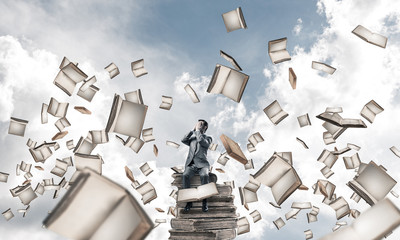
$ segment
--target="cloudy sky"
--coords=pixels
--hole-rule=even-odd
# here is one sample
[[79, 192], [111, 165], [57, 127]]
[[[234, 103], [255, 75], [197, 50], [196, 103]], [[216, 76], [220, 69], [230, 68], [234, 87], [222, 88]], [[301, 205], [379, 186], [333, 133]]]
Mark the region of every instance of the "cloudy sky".
[[[152, 219], [171, 217], [157, 212], [154, 207], [166, 209], [176, 203], [170, 198], [172, 166], [183, 165], [188, 150], [182, 145], [177, 149], [166, 146], [165, 140], [177, 142], [191, 129], [199, 118], [207, 119], [210, 125], [208, 132], [218, 144], [217, 152], [209, 152], [209, 161], [216, 167], [222, 167], [227, 173], [217, 173], [220, 182], [234, 179], [236, 186], [243, 186], [274, 152], [293, 151], [293, 164], [304, 184], [310, 188], [319, 179], [325, 179], [319, 170], [325, 165], [316, 161], [323, 149], [344, 148], [348, 142], [362, 147], [358, 154], [364, 163], [373, 161], [386, 167], [393, 178], [400, 179], [400, 161], [389, 149], [392, 145], [400, 149], [398, 118], [400, 114], [400, 68], [400, 2], [392, 0], [383, 1], [363, 0], [336, 1], [332, 0], [236, 1], [104, 1], [28, 1], [0, 1], [0, 146], [1, 158], [0, 171], [10, 173], [8, 183], [0, 183], [0, 211], [11, 208], [16, 216], [8, 222], [1, 218], [0, 230], [5, 239], [65, 239], [41, 227], [43, 220], [60, 198], [53, 200], [52, 193], [47, 192], [32, 202], [30, 210], [25, 218], [16, 210], [24, 207], [17, 198], [13, 198], [8, 190], [22, 184], [24, 177], [15, 175], [15, 167], [21, 160], [35, 165], [26, 145], [28, 138], [38, 142], [49, 141], [58, 130], [52, 125], [57, 119], [50, 115], [48, 124], [40, 124], [41, 103], [48, 103], [51, 97], [71, 104], [67, 116], [71, 124], [68, 135], [59, 141], [61, 148], [43, 165], [45, 172], [32, 169], [34, 186], [44, 178], [53, 178], [57, 183], [60, 178], [48, 172], [54, 167], [55, 159], [71, 156], [65, 145], [66, 140], [73, 139], [75, 143], [90, 130], [105, 129], [114, 95], [141, 89], [145, 103], [149, 108], [143, 128], [153, 127], [156, 140], [145, 145], [138, 154], [123, 146], [110, 133], [110, 143], [98, 146], [93, 153], [104, 157], [103, 174], [125, 187], [140, 201], [140, 195], [132, 188], [124, 173], [124, 165], [129, 166], [140, 183], [148, 180], [156, 187], [158, 198], [143, 207]], [[237, 239], [303, 239], [305, 230], [312, 229], [315, 240], [330, 232], [336, 221], [334, 209], [322, 203], [322, 196], [313, 195], [311, 191], [297, 191], [282, 204], [282, 209], [275, 209], [267, 203], [273, 200], [270, 189], [263, 185], [258, 191], [259, 202], [250, 204], [250, 212], [241, 205], [237, 187], [233, 191], [238, 214], [249, 219], [251, 231]], [[322, 121], [314, 118], [328, 107], [343, 106], [343, 117], [360, 118], [361, 108], [372, 99], [386, 109], [365, 129], [348, 129], [333, 145], [324, 146]], [[235, 58], [244, 71], [250, 78], [240, 104], [220, 95], [208, 94], [206, 90], [216, 64], [230, 65], [218, 53], [223, 50]], [[96, 76], [100, 90], [90, 103], [73, 94], [71, 98], [53, 84], [60, 63], [64, 55], [78, 64], [88, 76]], [[215, 161], [224, 149], [218, 137], [223, 133], [239, 143], [247, 157], [254, 160], [255, 169], [245, 171], [239, 162], [231, 159], [224, 168]], [[351, 207], [362, 212], [369, 207], [362, 199], [358, 204], [350, 199], [352, 192], [345, 184], [354, 177], [354, 171], [346, 170], [341, 157], [332, 170], [336, 173], [328, 180], [337, 185], [336, 194], [345, 198]], [[317, 222], [307, 224], [306, 211], [301, 212], [296, 220], [289, 220], [281, 230], [277, 230], [272, 222], [289, 211], [292, 201], [309, 201], [320, 209]], [[288, 37], [287, 48], [292, 60], [275, 65], [271, 61], [267, 52], [268, 41]], [[385, 49], [369, 44], [350, 32], [359, 24], [389, 38]], [[221, 15], [241, 6], [248, 28], [227, 33]], [[263, 109], [276, 99], [289, 116], [275, 127], [264, 113]], [[10, 117], [29, 120], [24, 138], [7, 134]], [[130, 69], [130, 62], [145, 58], [145, 67], [150, 74], [135, 79]], [[246, 148], [248, 136], [259, 131], [266, 141], [257, 145], [255, 152], [249, 153]], [[337, 69], [333, 76], [311, 69], [311, 61], [323, 61]], [[152, 231], [147, 239], [168, 239], [169, 220]], [[194, 104], [183, 89], [188, 82], [200, 96], [200, 103]], [[175, 101], [170, 111], [160, 109], [161, 95], [172, 96]], [[121, 73], [112, 80], [104, 69], [111, 61], [117, 65]], [[288, 67], [293, 67], [298, 79], [297, 89], [293, 91], [288, 80]], [[307, 113], [313, 125], [300, 128], [296, 117]], [[138, 168], [146, 161], [155, 171], [146, 178]], [[92, 115], [83, 115], [72, 109], [73, 106], [84, 106], [92, 111]], [[263, 219], [254, 224], [249, 213], [256, 209], [261, 213]], [[296, 140], [296, 136], [305, 141], [310, 149], [304, 149]], [[159, 157], [153, 155], [153, 143], [159, 147]], [[396, 231], [387, 239], [400, 239], [400, 232]], [[400, 207], [400, 201], [389, 194], [389, 198]], [[352, 218], [344, 217], [345, 222], [352, 223]], [[65, 176], [70, 177], [73, 172], [71, 168]], [[393, 190], [400, 193], [400, 188], [396, 185]], [[349, 157], [356, 152], [352, 151], [344, 155]]]

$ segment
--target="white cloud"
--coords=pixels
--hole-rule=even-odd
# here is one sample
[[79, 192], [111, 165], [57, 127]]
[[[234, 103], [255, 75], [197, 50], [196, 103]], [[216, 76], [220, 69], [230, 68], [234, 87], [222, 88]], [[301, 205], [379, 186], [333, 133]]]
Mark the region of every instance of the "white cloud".
[[295, 36], [299, 35], [302, 30], [303, 26], [303, 24], [302, 26], [303, 22], [301, 18], [299, 18], [297, 19], [297, 23], [294, 27], [292, 31], [293, 31], [294, 35], [297, 35]]

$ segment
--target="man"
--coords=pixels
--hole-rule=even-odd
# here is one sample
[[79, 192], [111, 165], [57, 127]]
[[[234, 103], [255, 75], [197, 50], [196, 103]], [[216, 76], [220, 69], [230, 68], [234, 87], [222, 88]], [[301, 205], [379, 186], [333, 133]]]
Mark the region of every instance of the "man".
[[[208, 124], [205, 120], [199, 119], [193, 130], [188, 133], [183, 137], [182, 142], [183, 143], [189, 146], [189, 150], [185, 165], [185, 169], [183, 175], [183, 188], [190, 188], [190, 178], [196, 173], [200, 175], [201, 185], [209, 183], [209, 171], [210, 165], [207, 159], [207, 152], [210, 145], [213, 139], [205, 134], [208, 128]], [[203, 212], [207, 212], [208, 208], [207, 199], [204, 199], [202, 203], [202, 208]], [[192, 202], [188, 202], [184, 209], [185, 212], [189, 211], [192, 206]]]

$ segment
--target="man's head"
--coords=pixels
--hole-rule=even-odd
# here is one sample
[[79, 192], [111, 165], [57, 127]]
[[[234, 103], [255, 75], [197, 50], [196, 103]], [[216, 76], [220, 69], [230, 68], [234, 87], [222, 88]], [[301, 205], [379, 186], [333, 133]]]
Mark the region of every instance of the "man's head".
[[204, 133], [206, 132], [208, 128], [208, 124], [207, 121], [203, 120], [204, 119], [200, 119], [198, 120], [199, 124], [201, 121], [201, 126], [200, 130], [199, 128], [200, 132]]

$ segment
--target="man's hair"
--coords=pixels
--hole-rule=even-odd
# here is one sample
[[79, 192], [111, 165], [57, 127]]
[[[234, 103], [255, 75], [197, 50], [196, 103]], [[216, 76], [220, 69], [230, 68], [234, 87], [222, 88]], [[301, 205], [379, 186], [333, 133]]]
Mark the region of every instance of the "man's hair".
[[204, 126], [206, 127], [204, 131], [205, 132], [206, 132], [208, 128], [208, 124], [206, 120], [202, 119], [197, 120], [203, 122]]

